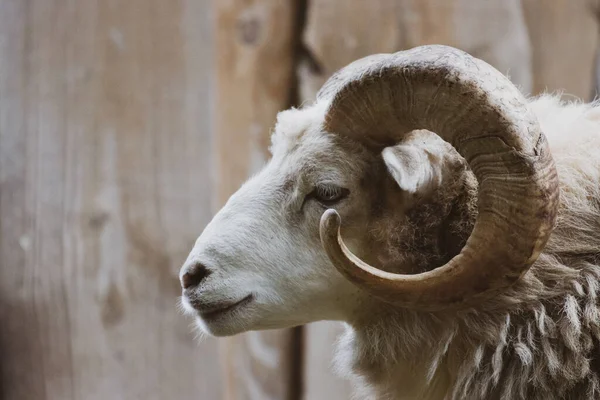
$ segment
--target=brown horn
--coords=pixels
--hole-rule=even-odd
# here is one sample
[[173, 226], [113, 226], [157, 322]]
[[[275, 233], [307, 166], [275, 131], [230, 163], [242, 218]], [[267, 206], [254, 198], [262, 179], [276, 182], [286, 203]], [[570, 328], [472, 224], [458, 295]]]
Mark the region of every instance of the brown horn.
[[522, 94], [505, 76], [488, 64], [461, 51], [447, 46], [432, 45], [387, 55], [376, 55], [353, 63], [336, 73], [323, 87], [317, 96], [319, 101], [329, 101], [330, 105], [325, 117], [324, 127], [327, 131], [354, 139], [377, 151], [400, 142], [407, 133], [416, 129], [426, 129], [436, 133], [455, 148], [467, 161], [479, 182], [478, 215], [473, 231], [460, 253], [443, 266], [421, 274], [407, 275], [388, 273], [377, 269], [361, 261], [346, 248], [339, 234], [341, 219], [334, 210], [329, 210], [322, 215], [320, 231], [322, 244], [335, 267], [350, 280], [376, 297], [401, 306], [425, 310], [436, 310], [472, 304], [473, 300], [491, 297], [516, 282], [535, 261], [543, 249], [554, 226], [558, 204], [558, 179], [553, 160], [535, 115], [530, 111]]

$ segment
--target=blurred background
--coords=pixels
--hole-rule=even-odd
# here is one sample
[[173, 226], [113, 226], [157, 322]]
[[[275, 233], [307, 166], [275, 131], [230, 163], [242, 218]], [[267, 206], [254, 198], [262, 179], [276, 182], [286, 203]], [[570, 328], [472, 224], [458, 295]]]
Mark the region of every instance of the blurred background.
[[565, 96], [591, 100], [598, 88], [598, 0], [189, 0], [0, 0], [0, 400], [75, 399], [316, 399], [349, 399], [349, 386], [330, 373], [332, 346], [340, 326], [323, 322], [296, 329], [247, 334], [224, 340], [195, 340], [190, 321], [177, 311], [178, 271], [196, 239], [212, 215], [247, 176], [257, 170], [268, 158], [266, 150], [277, 111], [310, 99], [333, 72], [359, 57], [432, 43], [450, 44], [485, 60], [509, 76], [527, 94], [564, 89]]

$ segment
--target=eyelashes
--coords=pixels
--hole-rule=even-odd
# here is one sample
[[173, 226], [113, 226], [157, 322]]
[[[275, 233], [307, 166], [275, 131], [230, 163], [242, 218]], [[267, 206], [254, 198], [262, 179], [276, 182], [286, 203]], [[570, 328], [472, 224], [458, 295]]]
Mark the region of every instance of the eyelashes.
[[348, 196], [350, 192], [348, 189], [333, 185], [327, 184], [318, 184], [309, 196], [313, 198], [320, 203], [325, 206], [331, 206], [337, 203], [342, 200]]

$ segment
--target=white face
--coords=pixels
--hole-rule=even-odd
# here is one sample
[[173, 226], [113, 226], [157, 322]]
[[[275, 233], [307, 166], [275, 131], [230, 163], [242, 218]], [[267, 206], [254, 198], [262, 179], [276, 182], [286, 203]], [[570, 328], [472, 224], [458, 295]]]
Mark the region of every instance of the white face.
[[288, 327], [324, 319], [340, 319], [348, 304], [347, 297], [356, 290], [333, 267], [321, 245], [319, 234], [319, 223], [322, 213], [330, 206], [359, 215], [351, 210], [354, 194], [349, 189], [358, 185], [354, 180], [356, 168], [348, 168], [352, 163], [340, 162], [330, 137], [304, 127], [293, 148], [287, 143], [274, 143], [272, 159], [261, 172], [243, 185], [227, 202], [201, 234], [180, 273], [184, 288], [182, 302], [185, 310], [196, 317], [198, 325], [205, 333], [217, 336], [231, 335], [245, 331]]
[[430, 140], [429, 136], [417, 135], [400, 146], [384, 150], [382, 154], [373, 154], [357, 143], [350, 143], [320, 130], [323, 115], [318, 106], [307, 110], [291, 110], [280, 114], [272, 147], [273, 157], [261, 172], [243, 185], [217, 214], [198, 239], [180, 273], [183, 290], [182, 303], [185, 310], [196, 317], [200, 329], [209, 334], [218, 336], [231, 335], [246, 331], [289, 327], [324, 319], [343, 320], [365, 307], [366, 297], [340, 274], [330, 262], [321, 244], [319, 233], [320, 217], [329, 208], [335, 208], [342, 217], [342, 234], [351, 251], [365, 261], [385, 265], [387, 259], [398, 259], [386, 239], [386, 233], [402, 224], [405, 195], [422, 197], [442, 182], [441, 172], [444, 168], [446, 148], [440, 139]]

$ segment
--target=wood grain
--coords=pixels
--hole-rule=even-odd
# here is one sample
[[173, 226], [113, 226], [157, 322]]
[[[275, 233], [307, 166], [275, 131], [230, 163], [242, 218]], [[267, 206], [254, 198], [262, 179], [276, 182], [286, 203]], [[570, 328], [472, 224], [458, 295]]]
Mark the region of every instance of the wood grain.
[[305, 347], [305, 378], [304, 399], [348, 400], [352, 398], [352, 388], [350, 382], [341, 379], [333, 373], [333, 360], [336, 340], [342, 333], [344, 328], [342, 324], [337, 322], [320, 322], [307, 325], [305, 328], [306, 342]]
[[207, 3], [188, 0], [111, 0], [102, 2], [57, 0], [0, 0], [0, 260], [0, 397], [4, 399], [216, 399], [221, 396], [220, 377], [214, 366], [218, 357], [214, 342], [195, 343], [188, 321], [177, 312], [178, 283], [177, 273], [196, 237], [210, 217], [211, 185], [208, 173], [210, 167], [208, 87], [210, 74], [211, 35]]
[[292, 94], [294, 50], [294, 38], [296, 7], [293, 1], [261, 0], [227, 0], [216, 2], [216, 85], [215, 98], [215, 148], [217, 171], [217, 207], [221, 206], [250, 174], [256, 171], [266, 162], [271, 129], [274, 125], [277, 112], [289, 107]]
[[555, 0], [550, 2], [543, 0], [522, 0], [531, 41], [534, 80], [532, 89], [535, 93], [561, 90], [568, 95], [572, 95], [585, 100], [590, 100], [594, 96], [595, 74], [595, 64], [598, 45], [598, 17], [600, 10], [599, 0]]
[[[217, 209], [253, 173], [267, 161], [270, 132], [274, 124], [277, 112], [289, 107], [292, 95], [294, 50], [294, 35], [297, 9], [294, 1], [260, 0], [227, 0], [216, 2], [216, 42], [215, 141], [217, 196], [216, 201]], [[225, 399], [295, 399], [299, 393], [297, 363], [298, 335], [292, 330], [250, 332], [221, 342], [226, 392]]]
[[356, 59], [375, 53], [387, 53], [427, 44], [445, 44], [457, 47], [485, 60], [503, 72], [510, 74], [514, 82], [527, 91], [531, 91], [531, 51], [520, 0], [496, 0], [481, 2], [466, 0], [376, 0], [366, 2], [359, 0], [312, 0], [309, 5], [304, 41], [308, 56], [301, 60], [299, 68], [301, 99], [310, 99], [330, 75], [338, 69]]

